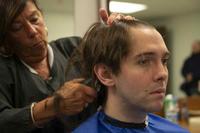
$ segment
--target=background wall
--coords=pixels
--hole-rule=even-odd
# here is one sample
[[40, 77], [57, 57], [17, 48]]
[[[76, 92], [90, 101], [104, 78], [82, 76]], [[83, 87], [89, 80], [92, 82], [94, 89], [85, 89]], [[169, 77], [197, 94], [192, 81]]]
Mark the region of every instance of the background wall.
[[70, 36], [74, 35], [74, 15], [72, 13], [68, 13], [52, 12], [46, 12], [45, 14], [45, 18], [48, 29], [48, 37], [49, 41], [57, 39], [63, 37]]
[[57, 39], [63, 37], [70, 36], [74, 35], [74, 31], [75, 27], [74, 22], [74, 0], [38, 0], [39, 3], [43, 12], [46, 22], [46, 24], [48, 28], [48, 35], [49, 41]]
[[[43, 1], [40, 1], [41, 6], [44, 10], [44, 14], [46, 22], [49, 32], [49, 41], [57, 39], [61, 37], [72, 36], [72, 35], [79, 36], [83, 36], [86, 31], [89, 27], [91, 25], [99, 20], [98, 12], [100, 5], [104, 7], [105, 7], [106, 2], [105, 1], [107, 0], [55, 0], [51, 1], [45, 0], [41, 0]], [[48, 7], [47, 3], [49, 3]]]
[[75, 32], [75, 35], [79, 36], [83, 36], [86, 31], [89, 27], [91, 25], [95, 22], [98, 21], [98, 0], [74, 0], [75, 4], [74, 2], [74, 16], [75, 30], [74, 28]]
[[179, 97], [183, 97], [184, 95], [180, 90], [180, 84], [182, 83], [183, 79], [180, 72], [181, 70], [182, 65], [185, 59], [190, 55], [191, 51], [191, 45], [194, 40], [199, 39], [200, 39], [200, 28], [199, 30], [200, 22], [200, 13], [198, 12], [193, 12], [187, 14], [170, 17], [165, 18], [155, 19], [149, 20], [152, 24], [157, 25], [165, 26], [166, 27], [168, 31], [170, 36], [169, 41], [171, 49], [171, 58], [172, 64], [170, 74], [171, 88], [170, 88], [175, 95]]

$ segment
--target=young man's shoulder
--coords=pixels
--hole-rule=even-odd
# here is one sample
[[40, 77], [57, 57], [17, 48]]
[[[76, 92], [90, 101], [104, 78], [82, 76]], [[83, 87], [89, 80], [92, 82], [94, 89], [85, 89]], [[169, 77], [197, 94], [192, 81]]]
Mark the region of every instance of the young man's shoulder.
[[[103, 116], [101, 112], [97, 112], [96, 114], [91, 117], [85, 122], [78, 127], [78, 128], [73, 131], [73, 133], [99, 133], [99, 131], [103, 132], [107, 132], [109, 127], [110, 132], [119, 132], [123, 130], [125, 132], [130, 132], [143, 133], [147, 132], [158, 133], [188, 133], [190, 132], [176, 124], [169, 121], [159, 116], [153, 114], [149, 114], [148, 117], [148, 126], [144, 129], [133, 129], [131, 128], [123, 129], [119, 127], [104, 125], [102, 127], [102, 123], [101, 118]], [[106, 129], [103, 128], [106, 127]], [[101, 122], [99, 122], [100, 120]]]
[[98, 126], [98, 120], [99, 112], [96, 113], [83, 123], [77, 128], [71, 133], [97, 133], [98, 131], [97, 132]]
[[164, 133], [189, 133], [189, 131], [183, 128], [179, 125], [175, 123], [171, 122], [168, 120], [157, 115], [153, 114], [148, 114], [148, 118], [149, 124], [148, 126], [154, 128], [152, 129], [157, 130], [161, 132], [162, 131]]

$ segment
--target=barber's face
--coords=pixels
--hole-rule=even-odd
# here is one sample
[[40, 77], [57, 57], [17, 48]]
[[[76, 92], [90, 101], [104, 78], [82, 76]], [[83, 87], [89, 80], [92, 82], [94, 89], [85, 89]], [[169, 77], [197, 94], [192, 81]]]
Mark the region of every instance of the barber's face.
[[141, 113], [157, 111], [162, 108], [163, 100], [165, 94], [168, 77], [167, 61], [169, 56], [168, 50], [160, 34], [156, 30], [148, 28], [143, 28], [135, 28], [130, 30], [133, 37], [132, 40], [132, 45], [129, 53], [127, 57], [122, 61], [121, 66], [121, 71], [113, 78], [115, 83], [112, 95], [113, 95], [118, 102], [124, 109], [132, 111], [134, 110]]
[[27, 62], [33, 63], [36, 62], [43, 60], [47, 55], [47, 32], [45, 29], [45, 25], [43, 17], [41, 13], [31, 1], [27, 1], [26, 5], [24, 9], [21, 13], [14, 21], [11, 25], [6, 39], [11, 48], [18, 57]]

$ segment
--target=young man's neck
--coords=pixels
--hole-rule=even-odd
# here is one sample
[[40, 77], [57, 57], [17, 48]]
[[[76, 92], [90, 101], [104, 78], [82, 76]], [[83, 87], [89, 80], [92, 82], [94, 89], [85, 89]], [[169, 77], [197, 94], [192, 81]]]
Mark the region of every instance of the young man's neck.
[[142, 123], [146, 120], [146, 116], [147, 114], [142, 112], [138, 110], [138, 111], [134, 108], [128, 105], [127, 103], [123, 102], [120, 101], [119, 98], [117, 98], [113, 96], [108, 96], [107, 102], [106, 103], [104, 107], [104, 112], [109, 116], [117, 120], [130, 123]]

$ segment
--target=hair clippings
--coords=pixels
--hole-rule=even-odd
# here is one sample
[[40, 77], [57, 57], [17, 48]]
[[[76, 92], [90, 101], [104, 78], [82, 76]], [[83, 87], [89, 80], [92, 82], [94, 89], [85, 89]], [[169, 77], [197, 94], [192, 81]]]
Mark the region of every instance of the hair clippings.
[[[92, 78], [89, 78], [87, 79], [80, 83], [82, 83], [86, 85], [96, 89], [98, 93], [100, 91], [101, 85], [100, 85], [98, 80], [96, 80], [93, 84], [93, 82]], [[94, 86], [93, 87], [93, 85], [94, 85]]]
[[84, 80], [82, 83], [86, 85], [91, 86], [92, 84], [92, 78], [87, 78], [89, 79]]
[[95, 87], [98, 93], [100, 91], [101, 87], [101, 85], [97, 79], [95, 82]]

